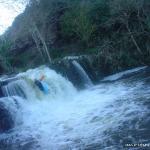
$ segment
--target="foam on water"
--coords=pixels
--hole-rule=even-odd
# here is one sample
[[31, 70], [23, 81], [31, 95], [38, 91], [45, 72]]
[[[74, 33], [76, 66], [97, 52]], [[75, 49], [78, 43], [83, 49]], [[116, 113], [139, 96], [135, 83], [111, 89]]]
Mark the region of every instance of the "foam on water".
[[[6, 96], [20, 96], [30, 101], [43, 100], [53, 100], [64, 99], [70, 97], [76, 93], [76, 89], [73, 87], [72, 83], [58, 74], [54, 71], [44, 66], [36, 69], [27, 70], [29, 71], [22, 73], [20, 73], [15, 77], [19, 79], [8, 83], [8, 84], [3, 87], [2, 88], [5, 95]], [[49, 94], [46, 94], [46, 95], [34, 84], [35, 79], [39, 80], [44, 74], [45, 78], [44, 80], [49, 86]]]
[[135, 73], [144, 69], [148, 67], [146, 66], [142, 66], [144, 67], [139, 67], [125, 71], [117, 73], [116, 74], [105, 77], [102, 81], [114, 81], [118, 79], [119, 79], [125, 75], [132, 74], [130, 73]]
[[[30, 149], [43, 150], [76, 150], [85, 149], [91, 145], [100, 144], [107, 148], [107, 144], [106, 141], [111, 140], [110, 135], [106, 132], [112, 132], [124, 126], [124, 122], [126, 121], [130, 122], [131, 121], [138, 116], [138, 118], [142, 118], [148, 111], [148, 109], [139, 104], [137, 100], [139, 95], [135, 93], [139, 93], [139, 90], [143, 97], [146, 95], [146, 97], [150, 96], [149, 92], [150, 89], [143, 89], [144, 85], [142, 81], [126, 85], [125, 83], [121, 82], [102, 84], [83, 91], [76, 91], [70, 82], [65, 79], [59, 75], [55, 72], [47, 68], [41, 68], [34, 70], [30, 70], [17, 76], [30, 79], [32, 81], [37, 78], [40, 78], [41, 74], [46, 75], [47, 82], [57, 88], [55, 94], [52, 91], [52, 96], [50, 95], [47, 96], [43, 95], [40, 96], [41, 101], [37, 100], [39, 97], [32, 93], [37, 93], [36, 89], [32, 89], [32, 91], [29, 90], [24, 93], [30, 92], [30, 97], [28, 94], [30, 101], [25, 101], [21, 110], [22, 120], [22, 124], [16, 127], [11, 134], [2, 134], [3, 138], [12, 137], [16, 138], [11, 138], [11, 142], [16, 144], [19, 140], [22, 144], [22, 146], [26, 145], [32, 138], [35, 143], [33, 144], [35, 147]], [[129, 128], [133, 128], [132, 124], [129, 124]], [[138, 126], [135, 127], [138, 129]]]

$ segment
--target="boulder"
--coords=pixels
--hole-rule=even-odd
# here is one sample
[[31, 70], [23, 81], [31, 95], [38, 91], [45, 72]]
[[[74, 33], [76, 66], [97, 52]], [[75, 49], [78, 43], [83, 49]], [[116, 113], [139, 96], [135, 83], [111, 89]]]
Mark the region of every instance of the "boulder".
[[17, 98], [13, 97], [4, 97], [0, 99], [0, 133], [6, 132], [13, 128], [15, 126], [16, 122], [16, 118], [19, 107], [19, 102], [18, 104]]

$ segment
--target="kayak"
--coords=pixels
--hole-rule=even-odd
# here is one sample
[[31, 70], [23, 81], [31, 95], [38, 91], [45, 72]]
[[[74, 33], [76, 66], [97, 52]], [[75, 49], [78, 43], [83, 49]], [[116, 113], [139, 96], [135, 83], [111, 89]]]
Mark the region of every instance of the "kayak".
[[37, 80], [35, 80], [35, 83], [38, 88], [45, 94], [48, 94], [49, 92], [49, 86], [46, 82]]
[[46, 82], [42, 81], [41, 82], [41, 83], [43, 87], [43, 92], [46, 94], [50, 93], [49, 92], [49, 86]]

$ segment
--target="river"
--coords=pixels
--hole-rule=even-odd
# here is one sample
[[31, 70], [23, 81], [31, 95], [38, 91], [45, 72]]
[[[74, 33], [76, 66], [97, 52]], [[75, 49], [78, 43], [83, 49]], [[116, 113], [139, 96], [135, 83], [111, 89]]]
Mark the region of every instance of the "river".
[[[76, 89], [71, 82], [54, 71], [47, 67], [40, 67], [40, 68], [28, 70], [27, 72], [21, 73], [16, 76], [18, 79], [13, 81], [2, 87], [3, 93], [6, 95], [0, 99], [0, 106], [5, 108], [8, 112], [14, 125], [11, 129], [0, 133], [0, 150], [102, 150], [120, 150], [129, 149], [128, 144], [133, 144], [137, 144], [135, 148], [137, 149], [141, 149], [138, 144], [143, 144], [142, 146], [146, 149], [150, 148], [148, 144], [150, 144], [150, 97], [150, 69], [145, 67], [142, 69], [137, 69], [130, 72], [130, 71], [120, 74], [125, 76], [128, 72], [133, 74], [120, 79], [118, 74], [105, 78], [96, 85], [91, 85], [82, 90]], [[49, 86], [49, 94], [44, 94], [34, 83], [34, 79], [39, 79], [43, 74], [45, 77], [45, 81]], [[138, 73], [135, 71], [140, 70]], [[132, 145], [129, 146], [133, 149]]]

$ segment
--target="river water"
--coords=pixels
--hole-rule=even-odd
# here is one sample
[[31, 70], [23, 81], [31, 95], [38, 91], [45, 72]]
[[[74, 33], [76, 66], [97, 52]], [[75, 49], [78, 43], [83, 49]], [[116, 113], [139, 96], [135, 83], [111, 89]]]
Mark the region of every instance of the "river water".
[[[14, 128], [6, 132], [0, 134], [0, 150], [102, 150], [119, 150], [132, 148], [141, 149], [139, 145], [135, 147], [128, 147], [128, 144], [143, 144], [144, 149], [150, 148], [148, 144], [150, 144], [150, 110], [150, 71], [141, 71], [131, 76], [115, 81], [106, 81], [108, 78], [96, 85], [92, 85], [84, 90], [77, 90], [72, 84], [72, 83], [54, 71], [46, 67], [43, 67], [35, 69], [17, 75], [18, 80], [10, 82], [9, 84], [3, 87], [3, 91], [7, 97], [0, 100], [10, 112], [15, 122]], [[34, 84], [34, 80], [39, 78], [44, 74], [45, 76], [45, 82], [50, 85], [49, 94], [45, 95]], [[109, 77], [112, 79], [113, 76]]]

